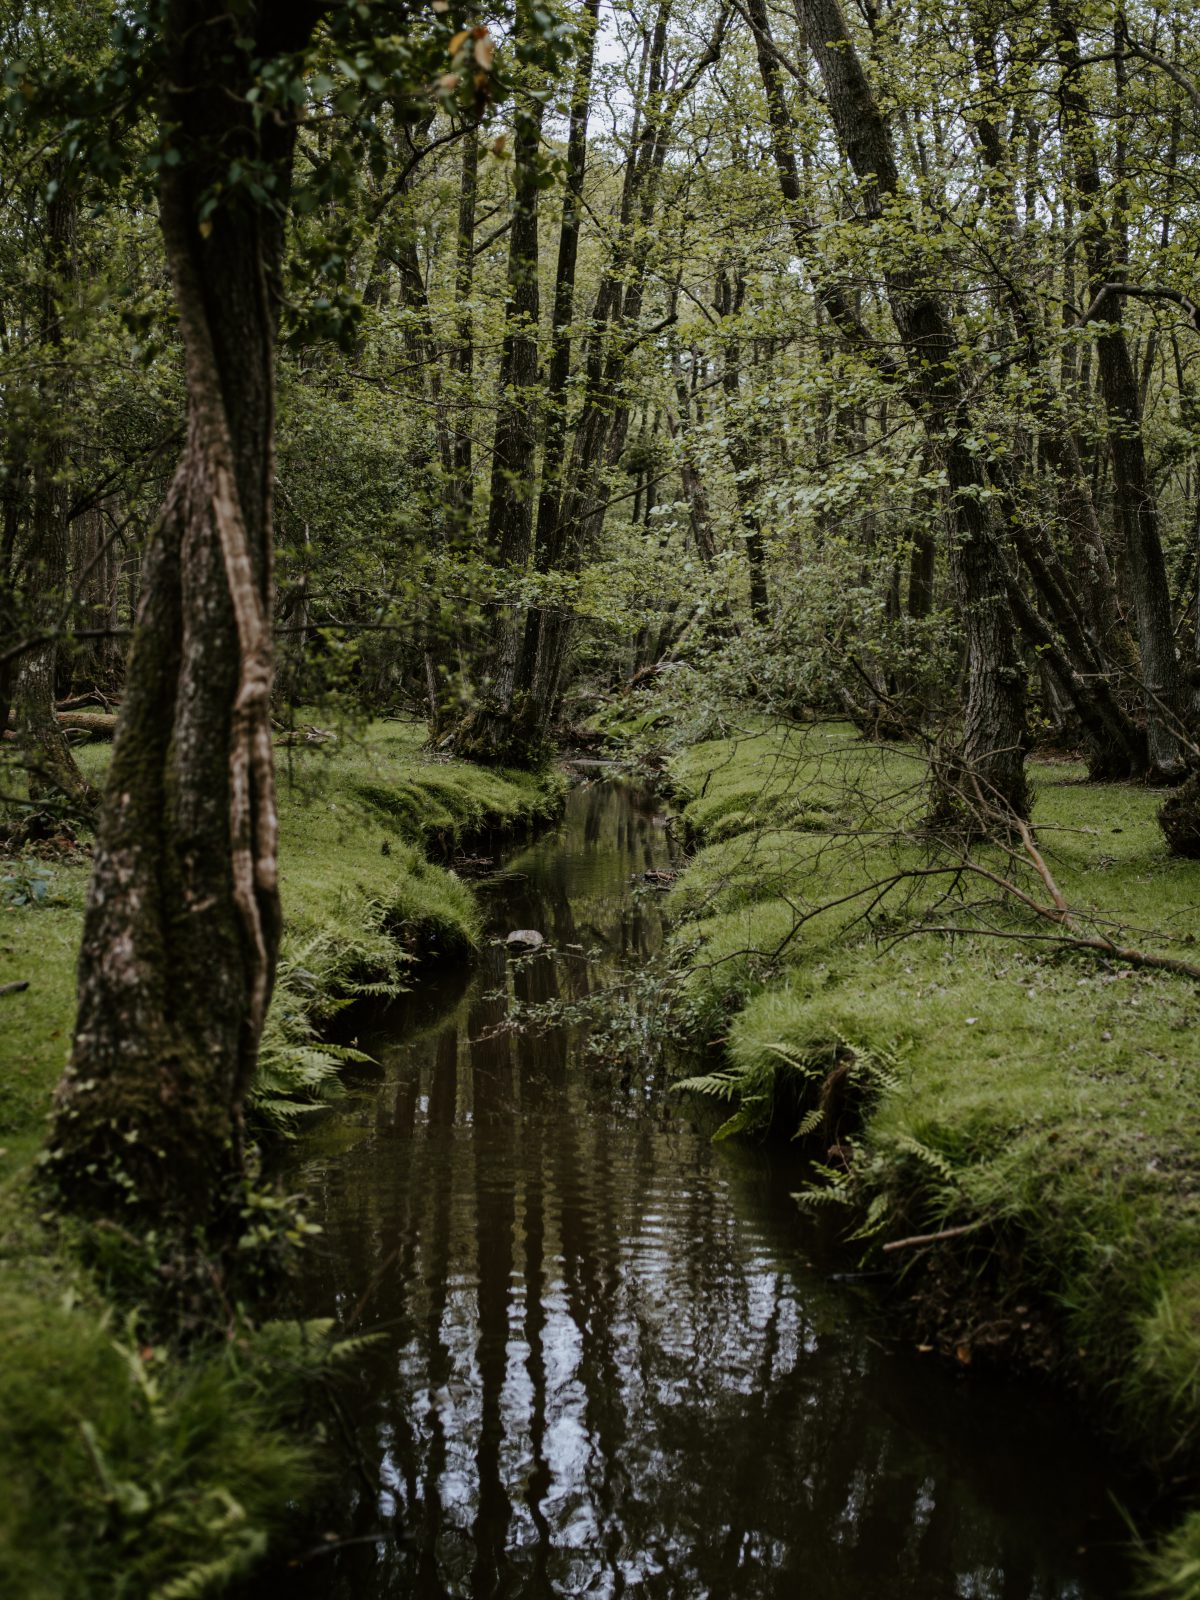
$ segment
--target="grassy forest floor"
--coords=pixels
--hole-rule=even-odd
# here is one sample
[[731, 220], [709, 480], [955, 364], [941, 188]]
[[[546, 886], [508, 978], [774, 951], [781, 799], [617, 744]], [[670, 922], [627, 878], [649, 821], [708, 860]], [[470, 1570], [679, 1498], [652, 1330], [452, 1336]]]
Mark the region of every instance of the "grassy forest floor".
[[[966, 1363], [997, 1359], [1053, 1371], [1081, 1389], [1091, 1412], [1170, 1479], [1184, 1483], [1200, 1457], [1200, 1076], [1195, 1069], [1200, 982], [1059, 945], [1055, 928], [977, 871], [954, 875], [965, 854], [923, 836], [928, 770], [916, 751], [862, 743], [848, 726], [751, 729], [684, 749], [670, 771], [697, 853], [671, 893], [686, 1022], [695, 1039], [725, 1046], [718, 1067], [695, 1083], [730, 1102], [729, 1130], [804, 1137], [821, 1165], [808, 1204], [845, 1207], [848, 1234], [876, 1265], [890, 1265], [915, 1338]], [[1188, 960], [1200, 930], [1200, 864], [1169, 858], [1154, 817], [1162, 795], [1139, 787], [1087, 783], [1082, 766], [1067, 760], [1034, 760], [1036, 840], [1067, 903], [1125, 947]], [[1154, 1558], [1153, 1592], [1181, 1597], [1200, 1594], [1200, 1516], [1194, 1516]], [[1047, 888], [1019, 843], [1012, 858], [996, 847], [970, 847], [969, 860], [1045, 903]]]
[[[0, 1570], [22, 1600], [88, 1600], [96, 1595], [165, 1600], [209, 1592], [253, 1562], [314, 1476], [313, 1451], [295, 1427], [299, 1396], [328, 1358], [328, 1341], [292, 1323], [245, 1324], [222, 1346], [185, 1357], [147, 1345], [136, 1307], [116, 1303], [101, 1275], [80, 1265], [80, 1240], [40, 1215], [30, 1178], [71, 1033], [76, 955], [88, 870], [86, 850], [0, 858], [0, 984], [29, 984], [0, 998], [0, 1475], [9, 1489], [0, 1499]], [[423, 755], [424, 728], [384, 722], [325, 746], [280, 751], [281, 868], [286, 934], [253, 1109], [254, 1124], [268, 1140], [337, 1088], [338, 1057], [319, 1040], [320, 1023], [345, 997], [401, 987], [415, 958], [464, 955], [476, 941], [480, 921], [472, 891], [439, 861], [493, 834], [519, 833], [554, 815], [562, 796], [557, 776], [491, 772]], [[107, 752], [90, 746], [82, 757], [95, 774]]]

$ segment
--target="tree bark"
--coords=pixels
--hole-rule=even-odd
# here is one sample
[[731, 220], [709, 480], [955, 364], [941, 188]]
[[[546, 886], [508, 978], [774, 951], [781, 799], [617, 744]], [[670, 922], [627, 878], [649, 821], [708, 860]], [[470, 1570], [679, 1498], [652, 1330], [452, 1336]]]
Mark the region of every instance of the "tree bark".
[[[544, 534], [539, 520], [539, 559], [547, 570], [576, 570], [602, 529], [607, 507], [606, 484], [623, 448], [629, 413], [625, 389], [626, 368], [642, 313], [646, 274], [655, 241], [654, 225], [662, 174], [674, 121], [685, 98], [720, 55], [728, 13], [719, 11], [709, 43], [673, 83], [667, 73], [668, 28], [673, 0], [660, 0], [644, 50], [645, 109], [625, 173], [618, 234], [596, 296], [584, 361], [584, 396], [558, 501]], [[527, 644], [523, 667], [528, 676], [528, 702], [535, 737], [544, 739], [557, 708], [572, 632], [572, 618], [567, 612], [540, 612], [535, 648]]]
[[[697, 454], [693, 428], [691, 396], [678, 351], [674, 351], [672, 359], [672, 376], [679, 407], [678, 415], [668, 407], [666, 413], [668, 433], [678, 452], [681, 486], [688, 509], [696, 551], [705, 566], [711, 566], [716, 556], [716, 542], [706, 488], [696, 458]], [[693, 351], [692, 370], [694, 375], [696, 357]]]
[[[493, 444], [486, 545], [499, 572], [522, 570], [530, 563], [533, 541], [539, 392], [539, 247], [540, 139], [543, 107], [540, 99], [530, 97], [519, 105], [515, 116], [513, 217], [509, 238], [506, 319], [498, 382], [498, 405]], [[499, 608], [492, 647], [487, 653], [490, 680], [481, 691], [480, 703], [459, 730], [455, 742], [458, 752], [480, 760], [510, 762], [524, 759], [514, 728], [518, 667], [526, 618], [518, 607], [508, 602]]]
[[451, 497], [458, 533], [464, 535], [470, 523], [474, 492], [472, 466], [473, 434], [473, 405], [471, 391], [474, 362], [473, 316], [470, 305], [474, 275], [475, 223], [478, 186], [479, 142], [477, 129], [473, 126], [466, 130], [463, 141], [456, 242], [455, 273], [455, 298], [457, 313], [457, 344], [453, 354], [453, 368], [456, 380]]
[[[184, 349], [188, 407], [187, 440], [146, 558], [125, 693], [97, 842], [80, 958], [78, 1011], [71, 1060], [57, 1094], [50, 1169], [69, 1203], [190, 1226], [213, 1220], [220, 1196], [244, 1178], [242, 1113], [273, 981], [280, 923], [276, 860], [276, 818], [270, 728], [274, 351], [279, 274], [295, 129], [283, 116], [256, 120], [244, 94], [254, 85], [252, 61], [301, 49], [315, 13], [277, 0], [239, 9], [236, 20], [218, 0], [169, 0], [165, 15], [161, 117], [182, 157], [160, 183], [160, 216]], [[237, 157], [270, 176], [274, 202], [230, 195], [205, 217], [200, 205]]]
[[722, 322], [723, 342], [721, 386], [726, 400], [726, 447], [734, 473], [735, 489], [746, 552], [749, 583], [749, 605], [752, 622], [759, 627], [765, 627], [770, 619], [765, 544], [757, 504], [760, 485], [758, 468], [743, 418], [738, 415], [741, 390], [741, 340], [737, 330], [736, 320], [741, 311], [745, 290], [744, 276], [737, 272], [733, 279], [722, 269], [718, 277], [715, 307]]
[[1106, 219], [1102, 210], [1104, 190], [1090, 109], [1079, 76], [1079, 41], [1075, 20], [1064, 5], [1052, 7], [1060, 72], [1059, 93], [1064, 127], [1084, 229], [1084, 250], [1088, 271], [1088, 316], [1102, 327], [1095, 341], [1103, 399], [1108, 421], [1108, 439], [1116, 499], [1132, 588], [1146, 708], [1150, 767], [1155, 774], [1168, 780], [1182, 777], [1186, 769], [1181, 733], [1184, 708], [1183, 681], [1176, 653], [1169, 583], [1159, 530], [1157, 502], [1146, 465], [1138, 382], [1122, 323], [1122, 297], [1109, 295], [1098, 308], [1097, 299], [1104, 286], [1118, 276], [1120, 219]]
[[[53, 371], [41, 386], [40, 400], [47, 426], [33, 465], [30, 526], [26, 557], [26, 589], [33, 603], [29, 613], [40, 638], [18, 661], [12, 695], [19, 740], [27, 766], [30, 800], [63, 799], [86, 815], [92, 813], [97, 795], [81, 772], [55, 716], [58, 635], [67, 611], [70, 546], [67, 488], [63, 481], [68, 452], [63, 430], [68, 398], [60, 370]], [[74, 240], [76, 204], [66, 185], [61, 184], [47, 206], [39, 315], [41, 342], [55, 370], [61, 368], [63, 343], [62, 289]]]
[[[950, 563], [966, 639], [967, 691], [963, 714], [963, 762], [992, 803], [1026, 815], [1024, 674], [1016, 649], [1005, 593], [1002, 551], [988, 508], [986, 476], [968, 441], [971, 429], [970, 403], [959, 371], [958, 348], [949, 314], [924, 269], [898, 261], [884, 266], [889, 305], [909, 364], [908, 388], [918, 397], [926, 428], [940, 444], [952, 498], [953, 520]], [[900, 196], [900, 183], [889, 134], [836, 0], [797, 0], [827, 92], [830, 113], [840, 141], [862, 189], [862, 202], [870, 215], [881, 217], [883, 198]]]

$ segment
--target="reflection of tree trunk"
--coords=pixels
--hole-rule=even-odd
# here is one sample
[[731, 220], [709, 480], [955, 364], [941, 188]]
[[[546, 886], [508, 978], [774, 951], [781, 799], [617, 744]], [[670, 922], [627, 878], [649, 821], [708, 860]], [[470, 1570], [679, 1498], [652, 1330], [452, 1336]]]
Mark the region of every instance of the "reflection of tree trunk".
[[474, 1042], [471, 1053], [474, 1105], [475, 1218], [477, 1234], [478, 1319], [476, 1358], [480, 1387], [480, 1420], [476, 1454], [478, 1497], [474, 1527], [475, 1555], [470, 1592], [480, 1600], [487, 1600], [499, 1593], [512, 1506], [503, 1481], [501, 1450], [504, 1435], [503, 1394], [507, 1365], [509, 1292], [513, 1265], [514, 1206], [511, 1183], [495, 1184], [493, 1169], [498, 1141], [511, 1139], [513, 1113], [510, 1041], [505, 1035], [481, 1041], [480, 1035], [502, 1020], [506, 1008], [501, 1001], [472, 1007], [468, 1026]]
[[[421, 1499], [424, 1509], [423, 1539], [418, 1559], [417, 1592], [439, 1596], [444, 1592], [438, 1577], [438, 1540], [443, 1521], [442, 1478], [447, 1458], [447, 1442], [440, 1396], [452, 1373], [452, 1358], [442, 1330], [448, 1300], [451, 1257], [451, 1223], [455, 1191], [450, 1173], [439, 1173], [440, 1181], [429, 1184], [427, 1198], [432, 1216], [424, 1233], [428, 1241], [424, 1276], [429, 1289], [425, 1328], [430, 1400], [426, 1418], [429, 1442]], [[429, 1093], [427, 1137], [437, 1137], [454, 1122], [456, 1098], [458, 1040], [457, 1030], [451, 1025], [438, 1038]]]
[[[547, 1574], [553, 1536], [542, 1504], [552, 1485], [552, 1475], [545, 1453], [548, 1392], [544, 1341], [546, 1326], [546, 1217], [544, 1127], [538, 1102], [547, 1092], [542, 1081], [548, 1055], [563, 1056], [566, 1046], [565, 1031], [557, 1028], [544, 1038], [517, 1038], [516, 1048], [521, 1077], [521, 1101], [535, 1104], [535, 1114], [521, 1123], [519, 1159], [523, 1180], [522, 1195], [524, 1330], [527, 1353], [525, 1364], [531, 1391], [529, 1444], [532, 1467], [526, 1481], [526, 1500], [537, 1535], [534, 1581], [525, 1583], [523, 1590], [533, 1600], [554, 1593]], [[514, 990], [519, 1001], [544, 1001], [558, 996], [554, 959], [545, 955], [514, 975]]]
[[[283, 234], [275, 205], [222, 204], [197, 227], [199, 204], [238, 153], [274, 176], [278, 195], [288, 189], [295, 129], [280, 118], [257, 121], [246, 94], [258, 50], [292, 52], [307, 39], [312, 15], [276, 0], [235, 18], [213, 0], [171, 0], [164, 24], [164, 116], [190, 157], [164, 174], [160, 198], [163, 235], [175, 290], [186, 367], [188, 411], [187, 441], [146, 560], [126, 690], [97, 845], [80, 961], [79, 1009], [71, 1064], [59, 1090], [52, 1151], [63, 1190], [128, 1215], [132, 1196], [160, 1218], [206, 1219], [222, 1177], [242, 1176], [241, 1111], [273, 982], [279, 931], [275, 806], [269, 712], [275, 323]], [[257, 31], [253, 50], [241, 45], [247, 29]]]

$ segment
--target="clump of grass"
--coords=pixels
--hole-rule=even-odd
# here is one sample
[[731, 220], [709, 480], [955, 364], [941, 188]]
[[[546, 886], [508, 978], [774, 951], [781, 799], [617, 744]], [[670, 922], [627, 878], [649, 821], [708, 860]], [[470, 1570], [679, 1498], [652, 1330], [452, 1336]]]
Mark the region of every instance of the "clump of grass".
[[1144, 1580], [1138, 1591], [1149, 1600], [1200, 1600], [1200, 1510], [1188, 1515], [1146, 1559], [1144, 1565]]
[[175, 1600], [212, 1593], [260, 1559], [293, 1502], [315, 1482], [311, 1448], [291, 1429], [306, 1382], [327, 1362], [327, 1341], [299, 1325], [270, 1325], [230, 1346], [181, 1362], [138, 1343], [134, 1331], [116, 1326], [112, 1313], [66, 1294], [58, 1301], [6, 1290], [0, 1296], [0, 1462], [5, 1462], [6, 1493], [0, 1497], [0, 1565], [10, 1592], [27, 1600], [92, 1600], [99, 1595]]

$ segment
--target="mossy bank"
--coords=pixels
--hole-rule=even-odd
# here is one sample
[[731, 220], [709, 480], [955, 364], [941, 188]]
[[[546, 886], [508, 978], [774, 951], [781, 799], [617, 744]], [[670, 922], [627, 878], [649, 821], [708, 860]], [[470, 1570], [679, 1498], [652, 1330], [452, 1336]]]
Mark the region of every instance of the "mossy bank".
[[[11, 1491], [0, 1499], [0, 1570], [23, 1600], [173, 1599], [216, 1592], [257, 1560], [319, 1467], [319, 1452], [301, 1422], [299, 1398], [329, 1354], [321, 1329], [243, 1321], [222, 1347], [180, 1352], [147, 1342], [136, 1307], [116, 1303], [102, 1274], [82, 1266], [73, 1240], [40, 1216], [27, 1179], [44, 1135], [46, 1112], [65, 1059], [73, 1015], [74, 965], [88, 871], [86, 851], [49, 850], [0, 858], [0, 1470]], [[325, 744], [280, 750], [281, 877], [287, 928], [253, 1109], [254, 1126], [267, 1141], [338, 1087], [339, 1055], [320, 1038], [323, 1020], [346, 996], [403, 988], [416, 959], [464, 958], [479, 937], [480, 915], [470, 888], [452, 870], [454, 852], [484, 838], [527, 831], [557, 812], [563, 786], [555, 774], [498, 773], [425, 756], [420, 727], [384, 722]], [[94, 747], [82, 753], [93, 770], [103, 764], [104, 751]]]
[[[748, 732], [696, 745], [675, 757], [671, 774], [698, 852], [672, 893], [687, 1026], [700, 1041], [724, 1041], [721, 1063], [700, 1084], [729, 1103], [729, 1130], [799, 1136], [821, 1165], [809, 1204], [840, 1209], [856, 1248], [892, 1270], [916, 1337], [966, 1363], [999, 1358], [1053, 1370], [1079, 1388], [1095, 1417], [1169, 1477], [1186, 1482], [1200, 1461], [1200, 1076], [1196, 1071], [1200, 981], [1072, 946], [1026, 902], [1054, 903], [1027, 850], [936, 843], [924, 832], [929, 774], [919, 751], [870, 745], [837, 726]], [[1161, 795], [1138, 787], [1089, 784], [1073, 762], [1033, 761], [1037, 850], [1078, 923], [1145, 958], [1191, 959], [1200, 929], [1200, 865], [1170, 858], [1154, 819]], [[1158, 1551], [1149, 1581], [1155, 1594], [1200, 1595], [1200, 1515]]]

